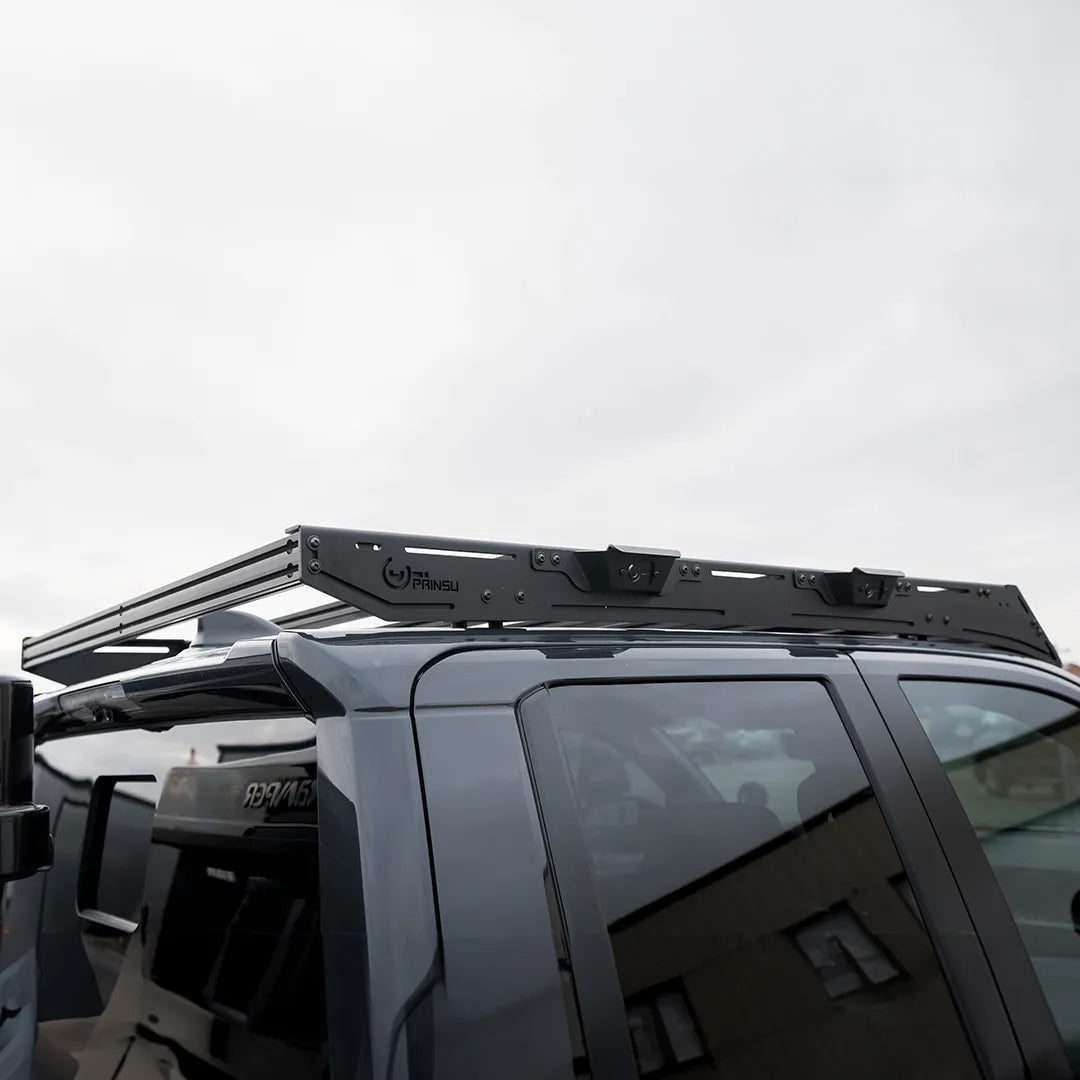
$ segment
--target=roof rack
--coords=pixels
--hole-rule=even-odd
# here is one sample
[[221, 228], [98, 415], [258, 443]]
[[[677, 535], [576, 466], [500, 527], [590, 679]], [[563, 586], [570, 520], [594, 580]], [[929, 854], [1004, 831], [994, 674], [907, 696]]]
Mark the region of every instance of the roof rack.
[[321, 591], [335, 602], [275, 620], [277, 629], [311, 629], [372, 616], [400, 625], [585, 625], [884, 634], [983, 644], [1059, 664], [1057, 653], [1015, 586], [912, 579], [893, 571], [855, 569], [842, 572], [685, 559], [678, 552], [617, 547], [593, 551], [297, 526], [274, 542], [23, 643], [23, 670], [66, 683], [131, 669], [131, 654], [95, 651], [114, 646], [167, 648], [170, 656], [183, 644], [144, 637], [154, 631], [303, 584]]

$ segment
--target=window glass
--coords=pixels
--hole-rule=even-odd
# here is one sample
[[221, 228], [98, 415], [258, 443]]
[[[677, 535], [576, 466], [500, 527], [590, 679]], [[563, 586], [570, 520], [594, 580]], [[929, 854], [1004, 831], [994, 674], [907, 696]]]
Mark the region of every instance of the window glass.
[[983, 683], [905, 680], [901, 684], [948, 775], [999, 882], [1064, 1039], [1072, 1065], [1080, 1071], [1080, 711], [1075, 703], [1033, 690]]
[[814, 682], [754, 682], [566, 686], [551, 689], [553, 713], [615, 958], [639, 1076], [860, 1077], [891, 1074], [954, 1078], [979, 1075], [934, 952], [904, 883], [902, 866], [854, 749], [825, 686]]
[[[318, 1080], [328, 1074], [320, 924], [314, 726], [304, 717], [180, 725], [169, 730], [96, 732], [43, 744], [37, 752], [36, 798], [52, 807], [56, 839], [54, 868], [44, 877], [35, 1076], [42, 1080], [71, 1080], [77, 1069], [84, 1080], [147, 1080], [158, 1076]], [[155, 778], [117, 782], [108, 806], [94, 908], [79, 913], [77, 902], [80, 867], [93, 845], [83, 848], [95, 782], [122, 776]]]

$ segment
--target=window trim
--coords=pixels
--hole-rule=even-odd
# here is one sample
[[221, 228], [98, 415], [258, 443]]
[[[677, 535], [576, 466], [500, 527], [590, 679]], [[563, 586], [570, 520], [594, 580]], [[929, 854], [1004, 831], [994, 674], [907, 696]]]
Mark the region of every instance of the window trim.
[[1046, 694], [1080, 708], [1080, 697], [1070, 682], [1038, 669], [1014, 664], [1004, 665], [986, 661], [874, 653], [853, 655], [908, 771], [948, 861], [988, 961], [1032, 1077], [1065, 1080], [1073, 1076], [1052, 1012], [1000, 885], [949, 777], [900, 682], [928, 681], [991, 685]]
[[860, 761], [914, 891], [975, 1061], [985, 1076], [1001, 1080], [1025, 1077], [1024, 1065], [1001, 998], [943, 854], [898, 751], [853, 662], [845, 656], [725, 658], [702, 658], [696, 672], [667, 675], [653, 663], [640, 674], [633, 672], [632, 657], [622, 655], [617, 674], [581, 671], [581, 677], [551, 679], [519, 701], [518, 714], [553, 870], [593, 1077], [597, 1080], [633, 1075], [634, 1059], [615, 963], [566, 769], [558, 747], [548, 689], [561, 685], [649, 682], [813, 681], [825, 685]]

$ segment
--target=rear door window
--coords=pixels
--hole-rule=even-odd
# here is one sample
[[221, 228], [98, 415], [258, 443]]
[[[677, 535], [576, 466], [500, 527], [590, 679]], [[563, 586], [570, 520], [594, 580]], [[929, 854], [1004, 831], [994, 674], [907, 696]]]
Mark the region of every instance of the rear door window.
[[900, 683], [945, 770], [999, 883], [1061, 1033], [1073, 1068], [1080, 1070], [1080, 710], [1075, 703], [1031, 689], [987, 683], [907, 679]]
[[563, 686], [549, 691], [552, 714], [613, 955], [639, 1076], [761, 1077], [976, 1076], [979, 1072], [883, 817], [827, 687], [812, 681], [731, 681]]

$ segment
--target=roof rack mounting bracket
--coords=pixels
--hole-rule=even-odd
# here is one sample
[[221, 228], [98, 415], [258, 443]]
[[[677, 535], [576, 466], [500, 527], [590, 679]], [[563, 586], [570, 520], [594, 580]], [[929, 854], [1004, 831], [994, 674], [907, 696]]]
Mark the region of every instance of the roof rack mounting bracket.
[[534, 570], [561, 572], [583, 591], [598, 593], [606, 592], [662, 595], [670, 584], [675, 564], [680, 554], [676, 551], [612, 546], [600, 551], [566, 551], [536, 548], [531, 553], [531, 564]]
[[798, 571], [795, 575], [795, 587], [814, 589], [832, 606], [872, 608], [884, 608], [888, 606], [904, 576], [901, 572], [854, 568], [849, 572], [826, 572], [821, 574], [810, 571]]

